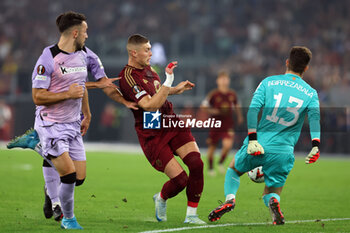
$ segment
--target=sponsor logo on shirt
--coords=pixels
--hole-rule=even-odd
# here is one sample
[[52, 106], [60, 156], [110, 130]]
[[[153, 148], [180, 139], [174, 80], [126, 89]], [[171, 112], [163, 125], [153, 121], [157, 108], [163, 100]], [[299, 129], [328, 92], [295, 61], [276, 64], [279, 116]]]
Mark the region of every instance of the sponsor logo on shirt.
[[60, 68], [62, 75], [74, 73], [83, 72], [87, 72], [87, 70], [86, 66], [82, 67], [68, 67], [60, 66]]

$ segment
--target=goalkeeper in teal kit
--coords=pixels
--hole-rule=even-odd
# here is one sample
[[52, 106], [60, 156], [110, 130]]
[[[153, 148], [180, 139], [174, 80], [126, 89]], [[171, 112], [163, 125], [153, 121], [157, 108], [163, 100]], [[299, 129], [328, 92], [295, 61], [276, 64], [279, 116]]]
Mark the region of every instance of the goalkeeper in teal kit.
[[[248, 136], [230, 164], [226, 174], [224, 187], [226, 200], [227, 201], [209, 213], [209, 221], [216, 221], [220, 219], [222, 215], [232, 210], [235, 206], [235, 196], [239, 187], [241, 175], [259, 166], [263, 166], [265, 185], [263, 196], [264, 203], [269, 209], [272, 217], [273, 223], [277, 225], [284, 224], [284, 217], [280, 208], [280, 195], [288, 175], [294, 164], [294, 147], [298, 140], [304, 121], [306, 114], [308, 117], [312, 146], [311, 152], [307, 156], [305, 160], [306, 164], [314, 163], [319, 157], [320, 131], [320, 120], [319, 103], [317, 92], [302, 79], [304, 73], [307, 69], [312, 56], [311, 51], [305, 47], [294, 46], [290, 51], [289, 57], [286, 61], [286, 73], [281, 75], [271, 76], [266, 78], [260, 83], [255, 92], [250, 105], [247, 116], [248, 132]], [[262, 115], [258, 124], [258, 114], [262, 109]]]

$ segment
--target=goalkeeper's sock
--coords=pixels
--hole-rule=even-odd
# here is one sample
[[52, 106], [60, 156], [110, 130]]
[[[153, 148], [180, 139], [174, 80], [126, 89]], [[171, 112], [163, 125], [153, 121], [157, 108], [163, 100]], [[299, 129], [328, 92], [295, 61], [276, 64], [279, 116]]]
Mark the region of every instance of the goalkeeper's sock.
[[233, 169], [229, 167], [227, 170], [225, 178], [224, 189], [226, 200], [234, 198], [236, 194], [240, 184], [240, 177]]
[[278, 201], [279, 203], [280, 201], [280, 196], [278, 194], [274, 193], [270, 193], [263, 196], [264, 205], [265, 203], [266, 207], [269, 207], [269, 200], [273, 197], [275, 197]]

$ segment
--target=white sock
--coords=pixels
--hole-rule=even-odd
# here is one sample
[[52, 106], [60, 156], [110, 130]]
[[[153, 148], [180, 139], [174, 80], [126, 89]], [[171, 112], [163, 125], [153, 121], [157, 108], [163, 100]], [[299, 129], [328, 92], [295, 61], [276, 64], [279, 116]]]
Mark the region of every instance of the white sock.
[[225, 201], [232, 199], [235, 199], [235, 195], [233, 194], [229, 194], [226, 196], [226, 200]]
[[157, 197], [158, 200], [162, 202], [166, 202], [166, 200], [165, 200], [161, 197], [160, 192]]
[[197, 215], [197, 208], [193, 207], [187, 206], [187, 209], [186, 216], [193, 216]]

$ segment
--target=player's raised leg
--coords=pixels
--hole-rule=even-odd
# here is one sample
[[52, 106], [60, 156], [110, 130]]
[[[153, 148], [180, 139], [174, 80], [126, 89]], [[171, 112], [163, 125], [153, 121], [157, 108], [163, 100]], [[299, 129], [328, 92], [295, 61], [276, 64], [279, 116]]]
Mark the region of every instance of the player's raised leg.
[[9, 149], [16, 148], [21, 148], [26, 149], [24, 148], [29, 148], [34, 150], [36, 146], [39, 142], [39, 137], [36, 131], [32, 128], [28, 130], [25, 133], [20, 136], [19, 136], [12, 140], [7, 144], [7, 148]]
[[203, 163], [201, 159], [199, 149], [195, 141], [192, 141], [185, 144], [175, 151], [188, 167], [189, 171], [189, 177], [187, 186], [186, 190], [187, 200], [188, 198], [187, 210], [186, 214], [185, 223], [198, 224], [207, 224], [200, 219], [197, 214], [197, 209], [203, 189], [204, 184], [203, 169]]
[[43, 208], [43, 211], [46, 218], [50, 218], [53, 216], [56, 221], [60, 221], [63, 216], [60, 205], [58, 195], [58, 191], [60, 183], [60, 179], [58, 174], [51, 161], [44, 157], [42, 153], [42, 149], [39, 137], [36, 131], [32, 128], [27, 130], [24, 134], [10, 141], [7, 145], [7, 149], [18, 148], [24, 148], [22, 149], [28, 148], [34, 150], [41, 156], [44, 158], [43, 167], [43, 174], [45, 182], [44, 192], [45, 196], [45, 200]]
[[53, 166], [52, 162], [43, 155], [42, 150], [42, 145], [41, 145], [39, 136], [36, 131], [36, 130], [32, 128], [28, 130], [23, 134], [24, 135], [19, 136], [12, 140], [7, 144], [7, 148], [9, 149], [16, 148], [21, 148], [25, 149], [28, 148], [34, 150], [48, 163], [53, 167]]

